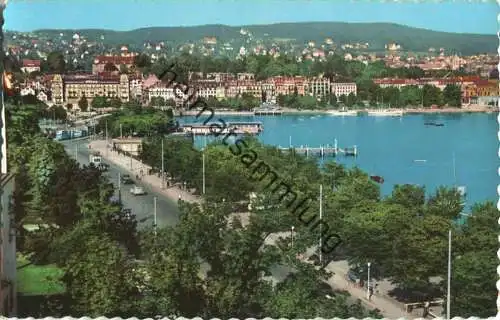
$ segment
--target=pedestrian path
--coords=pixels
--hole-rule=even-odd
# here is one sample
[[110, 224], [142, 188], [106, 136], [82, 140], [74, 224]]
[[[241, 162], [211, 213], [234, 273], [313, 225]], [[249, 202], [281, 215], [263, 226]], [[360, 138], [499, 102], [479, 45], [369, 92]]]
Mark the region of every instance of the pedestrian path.
[[[385, 296], [386, 292], [374, 293], [369, 301], [367, 298], [367, 290], [358, 286], [350, 281], [348, 279], [347, 275], [350, 267], [345, 259], [340, 261], [332, 261], [325, 267], [325, 271], [332, 273], [332, 276], [326, 281], [335, 289], [347, 291], [353, 298], [361, 300], [363, 304], [372, 309], [379, 309], [381, 314], [386, 318], [393, 319], [405, 318], [409, 319], [416, 318], [415, 316], [405, 312], [403, 304], [389, 297]], [[306, 263], [309, 257], [316, 252], [316, 247], [311, 247], [306, 250], [305, 254], [299, 258]]]
[[169, 186], [162, 189], [162, 179], [155, 174], [149, 175], [150, 166], [145, 164], [140, 161], [114, 151], [107, 145], [105, 140], [94, 140], [89, 143], [89, 149], [100, 152], [103, 158], [112, 163], [130, 172], [133, 179], [136, 176], [141, 176], [141, 182], [147, 184], [152, 187], [155, 191], [160, 193], [167, 197], [173, 201], [177, 201], [179, 198], [188, 202], [200, 202], [201, 198], [187, 191], [183, 190], [177, 186]]

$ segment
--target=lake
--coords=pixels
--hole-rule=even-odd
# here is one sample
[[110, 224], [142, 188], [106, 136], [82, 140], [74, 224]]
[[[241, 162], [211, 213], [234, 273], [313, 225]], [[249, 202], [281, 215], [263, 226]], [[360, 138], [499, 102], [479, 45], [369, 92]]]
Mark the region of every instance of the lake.
[[[243, 116], [218, 116], [227, 122], [236, 121], [261, 121], [265, 129], [258, 137], [263, 143], [277, 146], [288, 147], [291, 139], [292, 146], [302, 146], [317, 147], [328, 144], [332, 146], [337, 138], [339, 148], [357, 146], [358, 156], [354, 158], [340, 155], [335, 158], [329, 158], [350, 167], [357, 165], [369, 174], [382, 176], [385, 181], [381, 186], [382, 195], [390, 194], [395, 184], [415, 184], [425, 186], [428, 193], [433, 192], [440, 185], [452, 186], [454, 184], [467, 187], [467, 204], [488, 200], [498, 202], [497, 187], [499, 183], [498, 168], [500, 164], [498, 154], [498, 123], [496, 114], [423, 114], [398, 117], [351, 116], [342, 117], [326, 115]], [[444, 123], [442, 127], [423, 125], [427, 122], [435, 122]], [[203, 145], [207, 140], [203, 137], [196, 137], [197, 146]], [[194, 117], [183, 117], [180, 122], [197, 122]], [[203, 121], [207, 118], [201, 117], [198, 122]]]

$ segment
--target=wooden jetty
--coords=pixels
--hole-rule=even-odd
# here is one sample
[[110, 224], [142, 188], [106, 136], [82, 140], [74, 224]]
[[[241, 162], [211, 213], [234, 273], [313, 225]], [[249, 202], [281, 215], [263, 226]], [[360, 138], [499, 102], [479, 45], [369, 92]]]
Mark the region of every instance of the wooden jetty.
[[279, 149], [284, 152], [292, 152], [298, 154], [304, 155], [307, 157], [311, 156], [320, 157], [334, 157], [338, 155], [351, 156], [356, 157], [358, 153], [357, 146], [343, 148], [339, 148], [337, 144], [337, 140], [335, 138], [335, 142], [333, 146], [329, 145], [321, 145], [318, 147], [311, 147], [307, 146], [293, 147], [294, 146], [287, 147], [283, 147], [279, 146]]

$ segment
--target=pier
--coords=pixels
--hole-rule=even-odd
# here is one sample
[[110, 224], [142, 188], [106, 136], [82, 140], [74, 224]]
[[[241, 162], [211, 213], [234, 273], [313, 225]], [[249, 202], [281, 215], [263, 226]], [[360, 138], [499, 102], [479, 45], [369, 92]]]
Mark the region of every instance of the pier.
[[305, 146], [301, 145], [300, 147], [294, 147], [290, 145], [290, 147], [283, 147], [279, 146], [279, 149], [284, 152], [292, 152], [298, 154], [304, 155], [307, 157], [311, 156], [320, 157], [334, 157], [338, 155], [351, 156], [356, 157], [358, 154], [357, 146], [343, 148], [339, 148], [337, 144], [337, 140], [335, 138], [335, 142], [333, 146], [329, 145], [321, 145], [318, 147], [313, 147]]
[[186, 133], [190, 133], [196, 135], [224, 135], [230, 132], [234, 132], [234, 134], [245, 134], [256, 135], [260, 134], [263, 130], [263, 124], [260, 122], [236, 122], [226, 123], [226, 127], [223, 127], [223, 123], [215, 122], [216, 123], [198, 124], [186, 124], [181, 127], [182, 132]]

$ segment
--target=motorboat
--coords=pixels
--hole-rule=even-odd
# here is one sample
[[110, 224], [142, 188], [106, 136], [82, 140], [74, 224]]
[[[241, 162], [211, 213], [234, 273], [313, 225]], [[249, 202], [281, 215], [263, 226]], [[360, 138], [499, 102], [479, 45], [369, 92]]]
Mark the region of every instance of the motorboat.
[[348, 110], [342, 111], [334, 110], [331, 110], [327, 111], [329, 115], [336, 116], [357, 116], [358, 112], [354, 110]]

